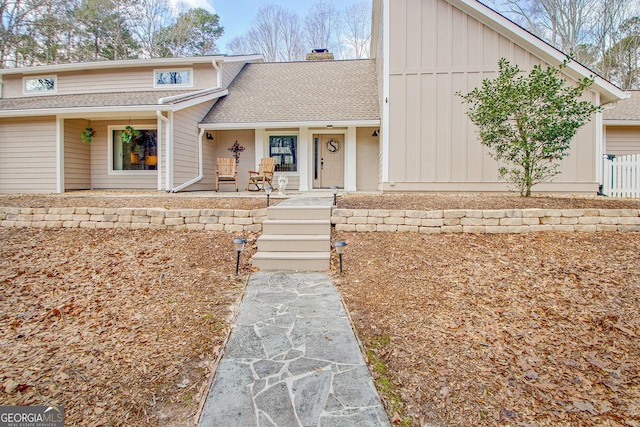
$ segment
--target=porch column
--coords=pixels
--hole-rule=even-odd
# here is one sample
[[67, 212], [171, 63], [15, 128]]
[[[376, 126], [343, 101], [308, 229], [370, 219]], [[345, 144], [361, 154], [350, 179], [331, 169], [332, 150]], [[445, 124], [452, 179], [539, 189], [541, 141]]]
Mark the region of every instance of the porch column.
[[305, 127], [301, 127], [299, 130], [298, 157], [298, 171], [300, 176], [299, 181], [299, 191], [305, 192], [309, 191], [309, 183], [311, 176], [309, 165], [310, 140], [309, 133], [309, 128]]
[[256, 128], [255, 131], [255, 163], [254, 167], [257, 169], [259, 166], [261, 159], [265, 157], [265, 148], [266, 132], [264, 128]]
[[65, 185], [64, 158], [64, 119], [56, 116], [56, 193], [64, 193], [65, 189]]
[[349, 126], [347, 130], [345, 151], [345, 191], [357, 191], [356, 178], [357, 174], [356, 153], [356, 126]]

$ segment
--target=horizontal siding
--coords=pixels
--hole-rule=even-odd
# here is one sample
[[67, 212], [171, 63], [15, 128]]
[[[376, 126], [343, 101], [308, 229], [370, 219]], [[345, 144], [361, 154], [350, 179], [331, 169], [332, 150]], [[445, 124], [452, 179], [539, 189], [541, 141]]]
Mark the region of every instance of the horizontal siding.
[[144, 189], [157, 190], [157, 173], [153, 173], [149, 175], [141, 175], [133, 173], [123, 174], [115, 174], [109, 175], [108, 154], [109, 147], [108, 140], [108, 126], [115, 125], [124, 125], [131, 124], [134, 128], [138, 128], [151, 124], [156, 125], [157, 121], [156, 117], [129, 121], [93, 121], [92, 126], [97, 132], [91, 147], [91, 184], [93, 189]]
[[82, 142], [81, 134], [90, 123], [84, 120], [65, 120], [64, 125], [64, 161], [65, 167], [64, 171], [65, 181], [65, 190], [70, 190], [91, 189], [91, 144]]
[[[499, 58], [505, 57], [526, 71], [542, 61], [495, 31], [442, 0], [398, 0], [390, 9], [390, 60], [389, 95], [390, 113], [389, 138], [390, 144], [389, 183], [450, 183], [454, 188], [456, 183], [490, 183], [499, 181], [498, 163], [490, 157], [487, 149], [480, 144], [475, 128], [466, 115], [466, 106], [456, 92], [466, 93], [481, 85], [483, 79], [497, 77]], [[562, 175], [555, 181], [595, 183], [595, 126], [590, 122], [573, 141], [571, 155], [561, 163]], [[585, 96], [594, 102], [594, 93]]]
[[0, 193], [25, 193], [56, 192], [56, 122], [54, 118], [45, 118], [15, 119], [0, 119]]
[[[83, 70], [66, 72], [57, 74], [57, 95], [70, 94], [139, 91], [145, 91], [154, 90], [154, 67], [127, 68], [98, 70]], [[186, 89], [201, 89], [215, 87], [217, 83], [217, 73], [211, 64], [198, 64], [193, 67], [193, 87]], [[19, 97], [23, 96], [22, 75], [3, 76], [3, 83], [2, 94], [3, 98]], [[162, 90], [172, 89], [170, 87], [163, 87]], [[164, 69], [167, 67], [159, 67], [156, 69]], [[186, 67], [175, 67], [176, 69]]]
[[[174, 186], [178, 186], [198, 176], [199, 161], [198, 157], [199, 155], [198, 150], [199, 142], [198, 137], [199, 133], [198, 124], [210, 109], [214, 102], [210, 102], [176, 112], [174, 118]], [[215, 173], [216, 163], [213, 154], [215, 150], [214, 145], [214, 140], [208, 140], [203, 135], [203, 160], [204, 178], [196, 184], [186, 189], [187, 190], [211, 189], [215, 187]]]
[[640, 126], [610, 127], [606, 127], [606, 154], [624, 155], [635, 154], [640, 154]]

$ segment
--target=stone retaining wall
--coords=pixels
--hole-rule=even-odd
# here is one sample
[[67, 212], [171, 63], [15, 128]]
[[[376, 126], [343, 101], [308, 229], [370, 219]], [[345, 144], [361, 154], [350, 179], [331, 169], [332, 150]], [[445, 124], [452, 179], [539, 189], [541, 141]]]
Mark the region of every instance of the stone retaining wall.
[[[640, 210], [630, 209], [569, 209], [449, 210], [421, 211], [411, 210], [368, 210], [334, 209], [331, 220], [337, 231], [382, 232], [461, 233], [517, 233], [547, 231], [589, 232], [604, 231], [640, 231]], [[0, 226], [5, 227], [90, 228], [160, 229], [175, 230], [202, 230], [236, 232], [262, 232], [262, 222], [266, 217], [266, 209], [247, 210], [195, 209], [99, 208], [75, 207], [65, 208], [30, 208], [0, 207]]]
[[30, 208], [0, 207], [0, 227], [36, 227], [59, 228], [114, 228], [137, 229], [196, 230], [203, 230], [237, 232], [260, 232], [262, 228], [262, 222], [266, 215], [266, 209], [246, 210], [200, 209], [177, 209], [169, 210], [158, 208], [151, 209], [143, 208], [89, 208], [85, 207], [53, 208]]
[[405, 210], [367, 210], [333, 209], [332, 222], [338, 231], [385, 232], [455, 233], [517, 233], [547, 231], [589, 232], [604, 231], [640, 231], [640, 210], [632, 209], [522, 209], [500, 210], [443, 210], [427, 211]]

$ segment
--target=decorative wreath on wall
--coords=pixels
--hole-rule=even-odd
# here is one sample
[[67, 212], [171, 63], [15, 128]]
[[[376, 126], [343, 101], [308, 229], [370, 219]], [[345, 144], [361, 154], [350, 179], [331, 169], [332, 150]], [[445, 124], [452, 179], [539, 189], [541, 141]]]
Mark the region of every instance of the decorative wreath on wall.
[[340, 149], [340, 141], [333, 139], [332, 139], [327, 142], [327, 150], [332, 153], [337, 153]]

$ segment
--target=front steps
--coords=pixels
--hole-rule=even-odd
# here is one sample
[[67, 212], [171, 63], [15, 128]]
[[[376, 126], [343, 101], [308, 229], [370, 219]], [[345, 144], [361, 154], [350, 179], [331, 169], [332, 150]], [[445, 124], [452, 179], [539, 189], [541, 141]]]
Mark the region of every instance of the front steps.
[[331, 214], [331, 200], [318, 199], [314, 202], [311, 198], [298, 201], [294, 199], [267, 209], [267, 217], [262, 223], [263, 233], [258, 239], [258, 252], [252, 257], [252, 265], [263, 271], [324, 271], [329, 270], [331, 246], [330, 240], [331, 226], [330, 218]]

